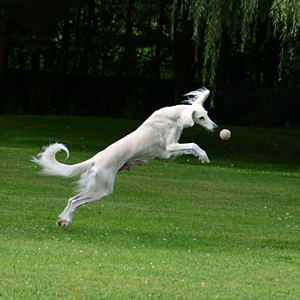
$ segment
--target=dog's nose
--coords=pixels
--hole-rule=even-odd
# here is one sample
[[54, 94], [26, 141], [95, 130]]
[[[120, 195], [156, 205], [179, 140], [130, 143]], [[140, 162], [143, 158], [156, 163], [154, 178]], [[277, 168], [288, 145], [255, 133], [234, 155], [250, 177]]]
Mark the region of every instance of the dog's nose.
[[215, 123], [213, 126], [213, 130], [217, 130], [218, 128], [218, 127]]

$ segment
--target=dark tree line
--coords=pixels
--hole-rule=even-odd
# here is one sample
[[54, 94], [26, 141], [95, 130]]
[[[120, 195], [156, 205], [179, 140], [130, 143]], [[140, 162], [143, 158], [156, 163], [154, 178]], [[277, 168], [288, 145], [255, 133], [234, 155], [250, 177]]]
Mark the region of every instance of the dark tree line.
[[299, 26], [300, 10], [295, 1], [245, 0], [236, 1], [214, 0], [209, 1], [199, 0], [180, 1], [176, 0], [118, 0], [114, 1], [82, 0], [0, 0], [0, 114], [60, 114], [144, 118], [157, 108], [180, 102], [183, 94], [203, 85], [211, 89], [214, 102], [212, 113], [222, 123], [239, 125], [270, 126], [299, 125], [300, 101], [300, 58], [298, 50], [299, 36], [296, 30]]

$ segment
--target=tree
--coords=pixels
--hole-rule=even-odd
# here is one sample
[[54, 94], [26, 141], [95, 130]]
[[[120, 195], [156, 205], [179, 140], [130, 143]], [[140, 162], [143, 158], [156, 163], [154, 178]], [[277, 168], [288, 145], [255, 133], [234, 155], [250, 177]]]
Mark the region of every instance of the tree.
[[273, 35], [280, 34], [282, 42], [280, 56], [279, 75], [281, 75], [283, 63], [291, 58], [287, 51], [294, 52], [299, 43], [300, 13], [300, 5], [299, 1], [289, 0], [238, 0], [188, 0], [182, 1], [178, 0], [174, 0], [171, 8], [172, 12], [171, 21], [174, 35], [178, 30], [183, 31], [187, 23], [181, 20], [185, 20], [185, 14], [188, 14], [187, 20], [193, 23], [193, 34], [192, 39], [195, 44], [196, 51], [195, 60], [202, 60], [202, 72], [201, 76], [203, 85], [208, 85], [212, 90], [213, 94], [216, 89], [216, 73], [223, 39], [225, 35], [231, 44], [238, 44], [239, 47], [235, 49], [236, 53], [243, 53], [249, 44], [256, 43], [262, 27], [265, 34], [263, 42], [267, 43]]
[[[25, 66], [25, 59], [24, 52], [28, 51], [30, 54], [29, 62], [33, 77], [34, 87], [31, 95], [32, 107], [38, 106], [37, 95], [37, 84], [39, 77], [39, 73], [41, 61], [41, 52], [46, 49], [52, 47], [51, 39], [56, 35], [62, 15], [68, 5], [70, 5], [70, 1], [47, 0], [43, 1], [35, 0], [0, 0], [0, 7], [1, 11], [0, 22], [0, 80], [1, 98], [4, 94], [3, 91], [6, 87], [5, 82], [9, 57], [13, 51], [14, 45], [19, 59], [20, 77], [19, 75], [20, 86], [22, 86], [23, 76], [22, 76]], [[21, 95], [24, 90], [20, 90]]]
[[[226, 90], [235, 90], [234, 95], [226, 96], [239, 107], [246, 106], [247, 101], [253, 105], [257, 98], [258, 89], [274, 89], [280, 85], [277, 71], [279, 65], [279, 77], [295, 88], [300, 85], [299, 24], [299, 0], [146, 0], [123, 0], [111, 1], [89, 0], [0, 0], [0, 97], [5, 100], [5, 106], [0, 105], [0, 112], [21, 113], [38, 113], [77, 114], [111, 116], [144, 118], [159, 107], [176, 103], [182, 99], [182, 95], [202, 84], [212, 90], [212, 97], [217, 90], [218, 105], [225, 103], [226, 99], [219, 101]], [[244, 88], [247, 84], [249, 92], [255, 90], [254, 95], [250, 100]]]
[[274, 31], [274, 35], [280, 34], [281, 40], [280, 62], [279, 67], [279, 76], [281, 77], [283, 69], [283, 66], [286, 61], [287, 53], [289, 52], [291, 60], [294, 60], [298, 49], [300, 41], [299, 37], [300, 21], [300, 0], [275, 0], [272, 5], [270, 15], [273, 19]]

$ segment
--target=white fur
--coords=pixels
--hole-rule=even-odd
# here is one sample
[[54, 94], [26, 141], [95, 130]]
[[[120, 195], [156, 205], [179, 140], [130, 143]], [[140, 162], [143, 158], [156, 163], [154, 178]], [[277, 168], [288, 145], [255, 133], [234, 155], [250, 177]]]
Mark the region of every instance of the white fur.
[[210, 163], [206, 152], [194, 143], [179, 144], [178, 142], [184, 127], [191, 127], [196, 123], [210, 131], [214, 130], [218, 127], [209, 119], [207, 112], [203, 107], [203, 103], [210, 93], [205, 89], [201, 89], [190, 93], [186, 96], [194, 96], [188, 100], [188, 104], [166, 107], [156, 111], [138, 128], [133, 132], [111, 145], [88, 160], [74, 165], [67, 165], [56, 161], [55, 154], [62, 149], [69, 157], [69, 151], [64, 145], [57, 143], [44, 148], [44, 152], [40, 153], [37, 158], [34, 157], [32, 161], [36, 163], [42, 167], [45, 174], [66, 177], [73, 177], [77, 175], [81, 175], [78, 185], [80, 192], [77, 196], [70, 198], [68, 204], [64, 210], [59, 216], [58, 224], [66, 229], [72, 221], [73, 216], [77, 208], [86, 203], [96, 201], [108, 196], [113, 192], [114, 183], [117, 172], [125, 169], [129, 170], [130, 166], [147, 162], [153, 160], [165, 159], [166, 165], [179, 156], [183, 155], [192, 154], [204, 163]]

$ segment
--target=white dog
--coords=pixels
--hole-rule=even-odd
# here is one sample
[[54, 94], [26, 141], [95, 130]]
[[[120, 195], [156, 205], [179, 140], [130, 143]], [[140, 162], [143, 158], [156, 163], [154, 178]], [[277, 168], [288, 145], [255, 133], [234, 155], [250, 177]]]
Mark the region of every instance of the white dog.
[[190, 97], [186, 104], [163, 108], [154, 112], [142, 125], [133, 132], [111, 145], [88, 160], [78, 164], [70, 165], [62, 164], [56, 160], [55, 155], [58, 151], [63, 150], [69, 155], [69, 151], [64, 145], [57, 143], [44, 148], [44, 152], [40, 153], [37, 158], [33, 157], [33, 161], [42, 167], [45, 174], [66, 177], [73, 177], [77, 175], [81, 175], [78, 185], [81, 192], [76, 196], [69, 199], [68, 204], [64, 210], [59, 216], [57, 224], [66, 229], [72, 221], [73, 216], [77, 208], [83, 204], [96, 201], [104, 198], [112, 194], [116, 175], [118, 171], [129, 169], [133, 165], [140, 165], [149, 161], [164, 159], [166, 165], [179, 156], [183, 155], [192, 154], [205, 164], [210, 162], [205, 151], [194, 143], [179, 144], [178, 142], [184, 127], [191, 127], [196, 123], [211, 131], [217, 129], [217, 125], [210, 120], [206, 111], [203, 107], [204, 102], [210, 93], [208, 89], [201, 89], [191, 92], [186, 95]]

